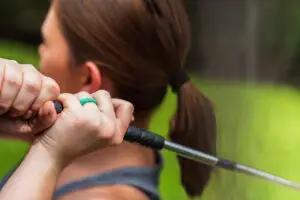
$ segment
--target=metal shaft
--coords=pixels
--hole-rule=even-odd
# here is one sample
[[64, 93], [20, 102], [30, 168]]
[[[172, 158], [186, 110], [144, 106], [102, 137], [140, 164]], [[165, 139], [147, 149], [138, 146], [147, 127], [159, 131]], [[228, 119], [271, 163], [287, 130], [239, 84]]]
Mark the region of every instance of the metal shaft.
[[232, 171], [240, 172], [240, 173], [257, 177], [270, 181], [275, 182], [284, 186], [295, 189], [300, 192], [300, 184], [298, 184], [280, 177], [276, 176], [272, 174], [268, 173], [243, 165], [226, 160], [221, 159], [192, 149], [172, 142], [165, 140], [164, 147], [164, 149], [166, 149], [179, 155], [183, 157], [215, 167], [217, 167]]

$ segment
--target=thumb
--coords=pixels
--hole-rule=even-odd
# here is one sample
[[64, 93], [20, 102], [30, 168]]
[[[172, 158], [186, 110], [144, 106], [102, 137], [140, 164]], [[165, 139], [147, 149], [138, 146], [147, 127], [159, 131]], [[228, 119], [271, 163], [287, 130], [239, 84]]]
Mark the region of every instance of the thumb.
[[11, 117], [7, 115], [4, 115], [0, 116], [0, 135], [5, 134], [10, 134], [8, 135], [15, 134], [36, 134], [41, 132], [48, 128], [54, 124], [58, 116], [55, 109], [54, 104], [50, 101], [49, 101], [42, 106], [39, 111], [39, 114], [33, 118], [29, 119], [24, 119], [20, 117], [16, 118]]
[[58, 114], [57, 114], [53, 103], [51, 102], [53, 101], [47, 101], [40, 109], [37, 117], [33, 119], [32, 119], [30, 123], [29, 123], [32, 129], [33, 134], [34, 133], [38, 133], [52, 126], [55, 122], [58, 116]]

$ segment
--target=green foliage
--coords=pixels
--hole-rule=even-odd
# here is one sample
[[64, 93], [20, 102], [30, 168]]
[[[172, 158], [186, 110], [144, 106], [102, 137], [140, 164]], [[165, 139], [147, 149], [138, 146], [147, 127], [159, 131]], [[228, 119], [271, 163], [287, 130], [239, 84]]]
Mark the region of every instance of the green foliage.
[[32, 64], [38, 68], [39, 60], [37, 53], [37, 48], [38, 47], [25, 45], [17, 42], [9, 41], [1, 41], [0, 39], [0, 57], [3, 58], [15, 60], [19, 62], [19, 63], [28, 64]]

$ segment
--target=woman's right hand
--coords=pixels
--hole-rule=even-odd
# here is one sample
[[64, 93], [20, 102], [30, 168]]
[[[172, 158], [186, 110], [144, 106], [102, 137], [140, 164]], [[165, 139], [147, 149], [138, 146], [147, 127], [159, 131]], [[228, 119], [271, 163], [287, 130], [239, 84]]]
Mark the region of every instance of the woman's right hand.
[[[46, 117], [42, 115], [36, 115], [36, 114], [45, 102], [56, 99], [60, 92], [60, 88], [54, 80], [43, 75], [31, 65], [19, 64], [15, 61], [0, 58], [0, 134], [11, 135], [9, 134], [24, 136], [32, 135], [41, 131], [48, 127], [54, 123], [54, 118], [50, 118]], [[47, 107], [46, 110], [51, 108]]]
[[[83, 92], [74, 95], [72, 94], [62, 94], [57, 98], [63, 105], [64, 109], [58, 116], [55, 123], [40, 136], [34, 144], [35, 145], [42, 146], [47, 151], [55, 163], [60, 163], [64, 166], [79, 156], [93, 152], [95, 150], [122, 143], [125, 134], [129, 126], [133, 119], [133, 113], [134, 109], [131, 103], [118, 99], [112, 99], [108, 92], [101, 90], [95, 93], [90, 94]], [[97, 105], [93, 103], [80, 104], [80, 99], [85, 98], [90, 98], [92, 97], [97, 100]], [[52, 102], [48, 102], [43, 106], [52, 106], [52, 112], [56, 112]]]

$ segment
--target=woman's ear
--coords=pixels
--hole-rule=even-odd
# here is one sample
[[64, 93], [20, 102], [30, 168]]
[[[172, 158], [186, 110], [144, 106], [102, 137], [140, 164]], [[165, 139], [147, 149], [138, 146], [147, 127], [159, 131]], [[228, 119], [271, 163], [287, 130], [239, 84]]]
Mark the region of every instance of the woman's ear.
[[102, 84], [102, 75], [99, 69], [95, 63], [91, 62], [86, 62], [83, 67], [85, 73], [84, 78], [84, 82], [82, 90], [87, 92], [89, 93], [93, 93], [100, 89]]

